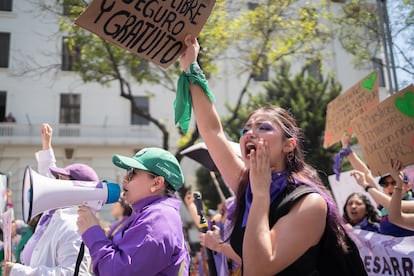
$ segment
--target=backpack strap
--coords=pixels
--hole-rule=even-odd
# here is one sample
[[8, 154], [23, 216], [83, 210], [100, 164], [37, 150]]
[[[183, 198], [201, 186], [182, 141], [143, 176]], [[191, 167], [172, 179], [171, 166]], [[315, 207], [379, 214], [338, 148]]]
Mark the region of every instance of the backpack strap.
[[80, 267], [84, 254], [84, 249], [85, 245], [84, 242], [82, 242], [80, 247], [80, 251], [79, 251], [75, 266], [74, 276], [78, 276], [79, 274]]
[[292, 207], [295, 202], [299, 199], [305, 195], [316, 192], [316, 190], [308, 185], [303, 184], [294, 188], [293, 191], [288, 191], [277, 198], [277, 199], [273, 201], [270, 207], [269, 221], [269, 225], [272, 227], [276, 223], [278, 219], [286, 215]]

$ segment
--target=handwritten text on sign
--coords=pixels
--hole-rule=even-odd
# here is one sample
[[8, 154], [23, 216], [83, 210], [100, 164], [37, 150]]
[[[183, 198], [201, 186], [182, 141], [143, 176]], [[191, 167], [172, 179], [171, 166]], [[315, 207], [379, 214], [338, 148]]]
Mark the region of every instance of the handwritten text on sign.
[[350, 125], [351, 120], [379, 103], [378, 75], [376, 71], [373, 72], [330, 102], [327, 107], [324, 144], [324, 147], [327, 148], [339, 141], [343, 133], [346, 131], [352, 132], [352, 129]]
[[363, 154], [370, 168], [374, 175], [381, 175], [390, 171], [390, 159], [397, 159], [401, 161], [403, 166], [409, 165], [414, 163], [414, 85], [410, 86], [389, 97], [373, 109], [356, 118], [351, 122], [354, 128]]
[[153, 62], [165, 68], [171, 64], [177, 59], [184, 48], [184, 39], [187, 34], [198, 35], [210, 14], [215, 2], [214, 0], [173, 0], [169, 1], [163, 0], [111, 0], [94, 0], [90, 6], [86, 9], [76, 21], [75, 24], [92, 32], [104, 39], [110, 41], [127, 50], [145, 59]]

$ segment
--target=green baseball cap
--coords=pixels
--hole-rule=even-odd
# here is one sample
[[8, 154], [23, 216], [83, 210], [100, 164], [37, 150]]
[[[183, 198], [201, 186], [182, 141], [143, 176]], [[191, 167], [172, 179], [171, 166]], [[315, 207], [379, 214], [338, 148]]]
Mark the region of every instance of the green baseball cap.
[[174, 155], [167, 151], [160, 148], [150, 147], [142, 149], [135, 154], [132, 158], [124, 156], [118, 155], [113, 155], [112, 160], [113, 164], [118, 167], [125, 169], [133, 168], [135, 169], [149, 171], [159, 176], [163, 176], [168, 183], [177, 191], [183, 185], [184, 181], [183, 173], [181, 168], [177, 160]]

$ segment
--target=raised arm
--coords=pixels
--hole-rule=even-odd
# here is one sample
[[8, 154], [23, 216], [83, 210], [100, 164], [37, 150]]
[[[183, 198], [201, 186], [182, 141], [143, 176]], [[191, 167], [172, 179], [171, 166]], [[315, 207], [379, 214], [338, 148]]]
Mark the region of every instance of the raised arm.
[[[387, 195], [380, 190], [370, 184], [373, 181], [367, 181], [366, 179], [366, 175], [363, 173], [359, 171], [353, 171], [351, 174], [355, 179], [358, 184], [359, 185], [367, 192], [369, 193], [377, 204], [381, 205], [386, 208], [389, 209], [391, 200], [391, 197]], [[401, 204], [404, 211], [408, 211], [412, 209], [414, 202], [407, 201], [403, 201]], [[400, 196], [400, 200], [401, 202], [401, 198]]]
[[[351, 151], [347, 156], [347, 158], [350, 163], [354, 169], [365, 174], [367, 176], [365, 180], [368, 181], [369, 184], [374, 186], [375, 188], [379, 189], [379, 187], [375, 180], [372, 176], [371, 172], [367, 166], [359, 157], [355, 152]], [[345, 132], [344, 133], [341, 138], [341, 142], [343, 150], [349, 147], [350, 147], [350, 141], [352, 137], [351, 133]]]
[[393, 192], [390, 202], [389, 209], [389, 221], [401, 227], [409, 229], [414, 231], [414, 202], [406, 202], [408, 203], [412, 203], [407, 210], [411, 213], [404, 213], [402, 210], [402, 201], [401, 199], [403, 195], [404, 189], [404, 185], [403, 176], [401, 170], [401, 162], [398, 160], [391, 160], [391, 167], [392, 165], [391, 175], [396, 181], [396, 185]]
[[222, 240], [221, 238], [220, 229], [217, 225], [213, 225], [213, 230], [210, 230], [205, 233], [200, 233], [200, 241], [201, 245], [205, 246], [210, 249], [217, 252], [221, 253], [235, 262], [240, 265], [241, 263], [241, 259], [239, 255], [235, 252], [229, 243]]
[[53, 178], [54, 178], [49, 169], [49, 167], [56, 166], [56, 160], [52, 146], [52, 141], [53, 129], [48, 123], [43, 123], [41, 126], [42, 150], [35, 153], [38, 165], [38, 170], [39, 174]]
[[[198, 128], [202, 137], [215, 164], [219, 170], [226, 184], [236, 193], [244, 167], [243, 163], [234, 151], [226, 137], [221, 124], [219, 116], [213, 104], [200, 86], [191, 83], [190, 88], [193, 108]], [[199, 45], [197, 39], [187, 35], [185, 42], [187, 47], [180, 60], [183, 71], [189, 74], [197, 74], [198, 71], [196, 62], [199, 50]]]
[[198, 214], [196, 205], [194, 202], [194, 198], [193, 193], [190, 189], [186, 194], [184, 200], [185, 203], [188, 210], [195, 225], [198, 227], [200, 222], [200, 217]]

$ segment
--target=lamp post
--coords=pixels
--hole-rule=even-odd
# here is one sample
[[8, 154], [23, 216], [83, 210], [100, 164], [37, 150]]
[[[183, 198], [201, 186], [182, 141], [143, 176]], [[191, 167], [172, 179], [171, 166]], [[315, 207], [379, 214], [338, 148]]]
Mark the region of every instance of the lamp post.
[[393, 50], [393, 45], [390, 27], [390, 23], [387, 9], [387, 5], [386, 0], [377, 0], [378, 13], [380, 26], [380, 32], [385, 54], [385, 60], [388, 80], [391, 94], [395, 93], [399, 90], [396, 72], [395, 62]]

